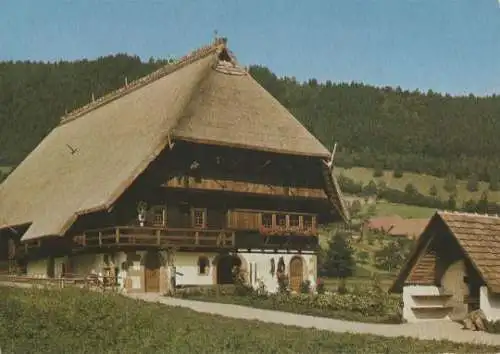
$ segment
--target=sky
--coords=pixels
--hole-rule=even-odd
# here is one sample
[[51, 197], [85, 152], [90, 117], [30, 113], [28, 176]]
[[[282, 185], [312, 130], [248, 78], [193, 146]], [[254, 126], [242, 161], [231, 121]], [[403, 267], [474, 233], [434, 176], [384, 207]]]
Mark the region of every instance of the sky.
[[318, 81], [349, 82], [354, 81], [379, 86], [399, 86], [404, 89], [441, 92], [456, 95], [472, 93], [478, 95], [500, 94], [500, 0], [245, 0], [0, 0], [0, 60], [37, 60], [48, 61], [90, 58], [118, 53], [138, 54], [142, 59], [179, 57], [212, 41], [215, 29], [220, 36], [227, 37], [229, 46], [243, 65], [257, 64], [266, 66], [279, 76], [295, 76], [300, 82], [315, 77]]

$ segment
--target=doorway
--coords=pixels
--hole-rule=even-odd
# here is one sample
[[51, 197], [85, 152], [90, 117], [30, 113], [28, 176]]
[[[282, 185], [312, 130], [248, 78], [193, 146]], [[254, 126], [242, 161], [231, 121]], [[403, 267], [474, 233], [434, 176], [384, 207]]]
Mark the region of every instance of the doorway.
[[147, 252], [145, 261], [144, 266], [145, 264], [145, 292], [160, 292], [160, 268], [161, 264], [160, 259], [158, 252]]
[[233, 284], [234, 280], [233, 267], [241, 267], [242, 263], [240, 258], [236, 256], [232, 255], [224, 255], [219, 258], [217, 265], [217, 284]]
[[296, 292], [300, 292], [301, 285], [303, 281], [303, 261], [301, 257], [296, 257], [291, 258], [293, 259], [290, 262], [290, 272], [289, 270], [290, 276], [290, 280], [289, 282], [291, 290], [295, 291]]

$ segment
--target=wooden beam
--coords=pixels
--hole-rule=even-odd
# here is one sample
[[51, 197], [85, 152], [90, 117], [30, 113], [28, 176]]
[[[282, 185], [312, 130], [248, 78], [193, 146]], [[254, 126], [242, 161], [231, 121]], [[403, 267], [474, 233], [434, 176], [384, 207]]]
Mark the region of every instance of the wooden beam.
[[177, 177], [173, 177], [161, 186], [169, 188], [209, 190], [214, 191], [222, 191], [253, 194], [267, 195], [288, 197], [291, 195], [295, 197], [326, 199], [328, 198], [324, 190], [320, 188], [295, 187], [289, 186], [282, 186], [259, 183], [253, 183], [244, 181], [224, 180], [224, 181], [206, 178], [202, 178], [198, 181], [193, 177], [188, 177], [183, 181], [179, 182]]

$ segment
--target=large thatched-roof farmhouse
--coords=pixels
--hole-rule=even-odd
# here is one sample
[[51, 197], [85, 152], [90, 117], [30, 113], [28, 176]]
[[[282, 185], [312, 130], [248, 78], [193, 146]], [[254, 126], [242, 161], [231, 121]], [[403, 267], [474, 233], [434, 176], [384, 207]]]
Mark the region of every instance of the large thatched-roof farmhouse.
[[264, 284], [271, 292], [277, 288], [277, 271], [288, 273], [291, 287], [297, 291], [304, 280], [315, 281], [319, 223], [342, 221], [348, 218], [339, 188], [333, 174], [329, 151], [239, 65], [223, 38], [149, 75], [64, 116], [59, 124], [31, 153], [0, 186], [0, 236], [4, 261], [8, 259], [10, 268], [31, 276], [58, 277], [92, 273], [112, 275], [126, 291], [168, 291], [174, 273], [179, 286], [232, 283], [234, 267], [243, 269], [247, 282], [253, 285]]
[[415, 247], [392, 287], [390, 291], [403, 293], [404, 308], [403, 315], [408, 322], [447, 318], [459, 320], [464, 318], [469, 312], [480, 309], [489, 321], [500, 320], [500, 217], [456, 212], [437, 212], [432, 218], [417, 242]]

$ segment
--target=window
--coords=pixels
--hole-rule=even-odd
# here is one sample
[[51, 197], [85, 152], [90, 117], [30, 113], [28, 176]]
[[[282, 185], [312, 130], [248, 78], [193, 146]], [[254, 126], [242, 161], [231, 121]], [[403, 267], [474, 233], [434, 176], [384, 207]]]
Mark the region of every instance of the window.
[[265, 214], [262, 214], [262, 226], [266, 228], [272, 228], [272, 214], [267, 213], [263, 213]]
[[312, 230], [313, 228], [313, 217], [310, 215], [304, 215], [303, 218], [303, 226], [305, 230]]
[[198, 228], [205, 228], [206, 226], [206, 209], [193, 209], [193, 227]]
[[299, 215], [290, 215], [289, 217], [290, 227], [294, 228], [298, 228], [300, 225], [300, 220]]
[[281, 228], [285, 228], [286, 226], [286, 215], [281, 214], [277, 214], [279, 215], [276, 215], [276, 220], [277, 226]]
[[166, 211], [165, 207], [159, 206], [153, 208], [153, 225], [156, 226], [165, 226], [166, 224]]
[[210, 267], [209, 260], [206, 256], [200, 256], [198, 259], [198, 271], [199, 275], [208, 275]]

